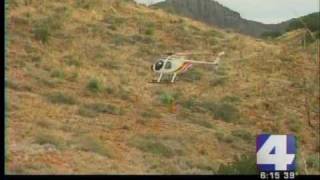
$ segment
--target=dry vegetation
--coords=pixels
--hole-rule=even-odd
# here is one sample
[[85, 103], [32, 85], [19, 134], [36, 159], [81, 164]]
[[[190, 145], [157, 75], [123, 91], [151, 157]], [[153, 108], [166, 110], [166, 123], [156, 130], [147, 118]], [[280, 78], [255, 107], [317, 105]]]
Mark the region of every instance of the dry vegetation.
[[[6, 126], [7, 140], [6, 172], [12, 174], [56, 173], [61, 174], [87, 173], [114, 174], [139, 174], [144, 173], [161, 174], [180, 173], [197, 174], [228, 173], [253, 173], [255, 147], [254, 136], [260, 133], [293, 133], [299, 137], [299, 173], [319, 174], [319, 100], [319, 84], [316, 54], [317, 50], [316, 42], [308, 45], [306, 50], [298, 43], [293, 40], [296, 34], [286, 34], [284, 38], [267, 42], [213, 28], [192, 20], [168, 14], [160, 10], [152, 10], [146, 7], [137, 5], [130, 1], [100, 0], [41, 0], [10, 0], [8, 16], [8, 53], [6, 74], [7, 110]], [[149, 84], [154, 75], [150, 72], [150, 65], [161, 53], [182, 50], [207, 51], [216, 53], [224, 50], [227, 55], [217, 73], [209, 67], [200, 67], [178, 78], [176, 84]]]

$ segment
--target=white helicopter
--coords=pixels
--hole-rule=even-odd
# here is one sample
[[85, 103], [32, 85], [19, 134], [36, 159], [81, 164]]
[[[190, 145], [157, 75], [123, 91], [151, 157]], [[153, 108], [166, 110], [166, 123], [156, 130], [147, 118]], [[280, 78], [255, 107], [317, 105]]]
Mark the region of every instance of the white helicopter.
[[152, 65], [151, 64], [151, 69], [156, 73], [160, 74], [156, 82], [159, 84], [164, 74], [173, 74], [172, 76], [171, 83], [174, 83], [175, 79], [178, 74], [183, 73], [190, 69], [192, 66], [192, 64], [202, 64], [211, 65], [215, 66], [215, 69], [217, 69], [220, 61], [220, 57], [224, 55], [225, 54], [224, 52], [220, 52], [213, 62], [201, 61], [192, 60], [186, 59], [185, 55], [193, 54], [195, 53], [174, 53], [176, 54], [171, 53], [167, 54], [167, 57], [161, 58], [157, 60], [157, 62]]

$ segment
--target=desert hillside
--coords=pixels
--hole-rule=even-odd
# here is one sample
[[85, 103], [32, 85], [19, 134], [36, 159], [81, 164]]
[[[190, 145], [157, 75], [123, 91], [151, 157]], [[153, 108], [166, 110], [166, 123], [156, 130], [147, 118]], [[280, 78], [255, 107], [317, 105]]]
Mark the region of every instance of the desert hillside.
[[213, 0], [168, 0], [151, 5], [155, 8], [160, 8], [166, 10], [167, 12], [181, 15], [186, 16], [199, 21], [212, 25], [223, 28], [227, 28], [231, 30], [255, 37], [261, 37], [264, 33], [276, 32], [280, 33], [284, 32], [289, 25], [290, 21], [286, 21], [281, 23], [275, 24], [265, 24], [258, 22], [242, 18], [239, 13], [228, 8], [222, 5], [218, 2]]
[[[301, 44], [301, 34], [299, 30], [288, 33], [277, 39], [265, 41], [211, 27], [189, 19], [139, 5], [129, 0], [55, 0], [10, 0], [7, 15], [8, 40], [6, 66], [6, 160], [6, 172], [10, 174], [146, 174], [205, 174], [228, 173], [255, 173], [255, 136], [260, 133], [268, 133], [295, 134], [298, 138], [298, 158], [299, 172], [303, 174], [319, 174], [319, 74], [316, 42], [309, 42], [304, 50]], [[225, 50], [226, 55], [217, 71], [210, 67], [198, 65], [194, 65], [192, 70], [178, 77], [176, 83], [150, 83], [156, 76], [150, 69], [150, 65], [164, 53], [181, 51], [208, 52], [215, 54]], [[206, 55], [193, 56], [194, 60], [211, 60], [214, 56]]]

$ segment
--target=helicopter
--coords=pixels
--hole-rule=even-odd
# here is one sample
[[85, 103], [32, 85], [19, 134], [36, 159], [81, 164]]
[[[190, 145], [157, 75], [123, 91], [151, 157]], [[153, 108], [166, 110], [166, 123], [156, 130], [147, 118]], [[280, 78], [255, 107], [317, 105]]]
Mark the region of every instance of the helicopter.
[[193, 53], [167, 53], [166, 57], [159, 58], [155, 63], [151, 65], [151, 70], [154, 72], [159, 74], [159, 76], [156, 82], [160, 83], [162, 78], [164, 74], [172, 74], [171, 83], [174, 83], [176, 78], [178, 74], [187, 72], [193, 65], [194, 64], [200, 64], [213, 65], [215, 69], [217, 69], [220, 61], [220, 57], [226, 54], [222, 50], [217, 56], [213, 62], [206, 61], [202, 61], [190, 60], [186, 58], [186, 55], [195, 54]]

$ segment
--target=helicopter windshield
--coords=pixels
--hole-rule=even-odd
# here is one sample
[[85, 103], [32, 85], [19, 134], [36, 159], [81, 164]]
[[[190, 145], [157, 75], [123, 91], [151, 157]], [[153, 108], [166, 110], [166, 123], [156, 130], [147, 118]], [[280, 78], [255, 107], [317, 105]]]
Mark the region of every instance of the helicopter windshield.
[[165, 61], [162, 60], [158, 61], [155, 65], [155, 70], [160, 70], [163, 66], [164, 62]]

